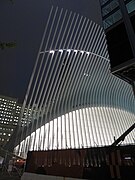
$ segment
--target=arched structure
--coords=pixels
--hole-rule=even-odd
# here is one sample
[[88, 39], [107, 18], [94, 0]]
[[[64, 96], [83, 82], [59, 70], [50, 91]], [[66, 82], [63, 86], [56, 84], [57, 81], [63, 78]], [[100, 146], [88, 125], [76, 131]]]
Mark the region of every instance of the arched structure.
[[[135, 122], [135, 104], [132, 89], [129, 84], [111, 74], [109, 59], [104, 31], [101, 26], [78, 14], [71, 12], [56, 8], [52, 8], [48, 19], [35, 65], [28, 88], [21, 113], [27, 105], [28, 111], [25, 116], [26, 120], [26, 124], [21, 124], [21, 116], [20, 119], [20, 123], [18, 128], [17, 137], [14, 150], [16, 154], [21, 156], [26, 157], [28, 150], [64, 149], [69, 148], [75, 148], [110, 145], [114, 141], [114, 137], [117, 138], [128, 128]], [[127, 136], [124, 142], [127, 143], [132, 143], [134, 138], [134, 131]], [[31, 108], [31, 114], [28, 113]]]

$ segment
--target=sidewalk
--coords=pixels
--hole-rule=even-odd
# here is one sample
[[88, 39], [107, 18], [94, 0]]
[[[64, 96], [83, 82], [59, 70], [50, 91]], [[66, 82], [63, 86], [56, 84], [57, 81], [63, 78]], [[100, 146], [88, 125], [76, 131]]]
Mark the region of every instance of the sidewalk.
[[17, 175], [11, 175], [11, 176], [7, 174], [1, 174], [0, 172], [0, 180], [20, 180], [22, 178]]
[[15, 176], [3, 175], [0, 174], [0, 180], [20, 180], [21, 178], [22, 177]]
[[0, 180], [19, 180], [22, 178], [17, 174], [19, 173], [13, 172], [11, 175], [6, 172], [4, 172], [0, 171]]

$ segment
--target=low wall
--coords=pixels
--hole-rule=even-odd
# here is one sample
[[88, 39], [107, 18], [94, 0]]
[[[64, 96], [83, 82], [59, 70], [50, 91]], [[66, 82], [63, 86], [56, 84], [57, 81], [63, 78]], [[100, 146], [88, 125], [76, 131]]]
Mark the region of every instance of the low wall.
[[54, 176], [42, 175], [31, 173], [24, 172], [21, 178], [21, 180], [82, 180], [80, 179], [66, 177]]

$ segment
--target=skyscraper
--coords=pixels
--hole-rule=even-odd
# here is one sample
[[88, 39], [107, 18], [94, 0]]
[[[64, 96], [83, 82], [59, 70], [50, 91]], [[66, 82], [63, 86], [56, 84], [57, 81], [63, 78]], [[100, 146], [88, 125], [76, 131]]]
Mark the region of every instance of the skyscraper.
[[15, 114], [17, 99], [7, 97], [3, 96], [0, 96], [0, 146], [4, 145], [9, 139], [15, 128], [17, 124], [18, 120], [15, 115]]
[[103, 23], [106, 33], [109, 55], [110, 55], [111, 67], [112, 73], [130, 83], [135, 89], [134, 85], [135, 77], [135, 22], [135, 1], [133, 0], [128, 0], [122, 1], [124, 0], [118, 0], [112, 1], [106, 0], [108, 1], [101, 1], [102, 14], [103, 18]]
[[[6, 144], [9, 140], [15, 129], [17, 127], [20, 115], [22, 106], [22, 104], [18, 104], [18, 100], [15, 98], [4, 96], [0, 95], [0, 146], [2, 146]], [[23, 126], [27, 123], [25, 117], [26, 112], [28, 111], [29, 116], [31, 112], [31, 109], [28, 110], [26, 106], [23, 112], [23, 115], [21, 119], [21, 125]], [[30, 122], [30, 119], [29, 120]]]

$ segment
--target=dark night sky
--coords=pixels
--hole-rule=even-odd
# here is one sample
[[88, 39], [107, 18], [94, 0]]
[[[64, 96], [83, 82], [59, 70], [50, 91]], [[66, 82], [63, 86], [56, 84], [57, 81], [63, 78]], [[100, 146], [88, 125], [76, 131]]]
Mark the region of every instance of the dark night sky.
[[0, 50], [0, 94], [4, 95], [18, 98], [20, 102], [23, 101], [24, 95], [25, 95], [28, 84], [36, 58], [43, 32], [51, 6], [52, 5], [61, 7], [78, 12], [83, 15], [101, 24], [100, 11], [99, 7], [97, 11], [93, 8], [98, 1], [99, 0], [22, 0], [14, 0], [14, 4], [7, 0], [0, 0], [0, 42], [4, 41], [5, 42], [15, 41], [17, 45], [15, 48], [9, 48], [4, 50]]

